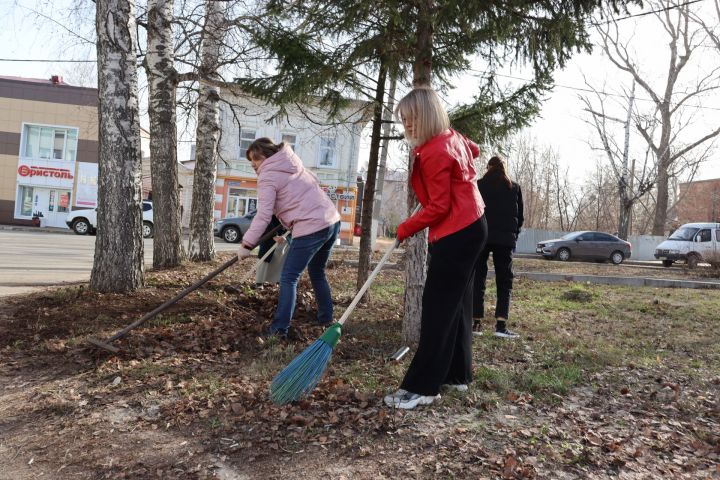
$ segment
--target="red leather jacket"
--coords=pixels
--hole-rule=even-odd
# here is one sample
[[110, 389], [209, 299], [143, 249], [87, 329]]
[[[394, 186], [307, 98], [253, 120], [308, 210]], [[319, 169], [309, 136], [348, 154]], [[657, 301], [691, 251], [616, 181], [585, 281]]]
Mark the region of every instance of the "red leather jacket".
[[411, 184], [416, 195], [423, 208], [417, 213], [400, 224], [398, 228], [398, 240], [400, 241], [429, 226], [429, 242], [434, 242], [446, 236], [461, 230], [482, 217], [485, 206], [476, 184], [476, 170], [472, 161], [481, 152], [476, 144], [450, 128], [414, 149], [415, 156], [412, 169]]

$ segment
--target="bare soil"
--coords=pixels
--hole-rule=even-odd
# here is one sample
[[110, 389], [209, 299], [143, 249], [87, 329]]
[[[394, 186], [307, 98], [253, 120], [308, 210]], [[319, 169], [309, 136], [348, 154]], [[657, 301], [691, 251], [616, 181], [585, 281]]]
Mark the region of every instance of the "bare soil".
[[[113, 356], [87, 346], [88, 335], [105, 338], [158, 305], [227, 258], [222, 256], [214, 263], [148, 273], [147, 288], [129, 295], [98, 294], [81, 287], [55, 289], [2, 300], [0, 313], [0, 479], [73, 478], [254, 479], [505, 478], [720, 478], [720, 334], [717, 328], [720, 295], [714, 292], [589, 286], [581, 302], [566, 295], [568, 285], [517, 281], [511, 326], [523, 334], [521, 341], [509, 342], [486, 335], [475, 339], [476, 380], [467, 394], [448, 393], [434, 406], [403, 413], [382, 406], [382, 395], [396, 388], [412, 354], [396, 364], [387, 357], [401, 345], [402, 271], [391, 270], [381, 273], [368, 301], [353, 314], [323, 381], [308, 399], [281, 408], [268, 401], [270, 379], [324, 331], [314, 324], [314, 303], [307, 278], [301, 281], [294, 324], [301, 339], [290, 343], [257, 340], [275, 308], [277, 287], [256, 288], [238, 283], [243, 271], [234, 268], [117, 344], [122, 353]], [[351, 302], [356, 271], [337, 263], [328, 270], [339, 314]], [[590, 268], [618, 268], [599, 265], [581, 265]]]

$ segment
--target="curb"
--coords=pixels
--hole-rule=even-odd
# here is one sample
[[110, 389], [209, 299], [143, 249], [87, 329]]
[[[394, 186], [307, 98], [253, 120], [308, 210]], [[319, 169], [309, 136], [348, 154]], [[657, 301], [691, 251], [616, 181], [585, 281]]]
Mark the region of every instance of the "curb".
[[[710, 281], [697, 281], [670, 279], [651, 278], [643, 277], [615, 277], [575, 274], [560, 274], [529, 272], [517, 272], [515, 276], [537, 281], [554, 282], [560, 282], [564, 281], [623, 286], [633, 286], [663, 288], [681, 288], [704, 289], [720, 289], [720, 282]], [[488, 277], [491, 278], [495, 276], [494, 271], [488, 271]]]
[[0, 231], [18, 231], [50, 233], [63, 234], [74, 234], [76, 233], [67, 228], [51, 227], [38, 227], [15, 225], [0, 225]]

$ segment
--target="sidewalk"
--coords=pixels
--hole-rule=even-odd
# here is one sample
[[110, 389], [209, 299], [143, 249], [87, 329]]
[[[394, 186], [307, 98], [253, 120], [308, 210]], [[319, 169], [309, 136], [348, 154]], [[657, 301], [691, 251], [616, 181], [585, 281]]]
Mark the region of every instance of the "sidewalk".
[[0, 224], [0, 230], [7, 231], [20, 231], [49, 233], [68, 234], [75, 234], [72, 230], [66, 227], [65, 228], [59, 227], [35, 227], [31, 226], [11, 225]]

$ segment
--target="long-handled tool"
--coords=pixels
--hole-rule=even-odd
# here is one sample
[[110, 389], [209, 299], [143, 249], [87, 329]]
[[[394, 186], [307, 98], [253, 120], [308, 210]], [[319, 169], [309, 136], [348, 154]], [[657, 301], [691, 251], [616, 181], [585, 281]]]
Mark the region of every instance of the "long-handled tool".
[[[201, 279], [184, 289], [172, 298], [145, 315], [141, 318], [116, 333], [105, 341], [91, 337], [86, 340], [95, 346], [113, 353], [119, 352], [119, 349], [111, 344], [113, 342], [125, 336], [132, 330], [145, 323], [167, 309], [175, 304], [190, 293], [199, 288], [237, 262], [238, 260], [237, 256], [233, 256], [231, 259], [224, 263]], [[254, 272], [258, 265], [266, 259], [277, 247], [277, 242], [252, 268], [246, 275]], [[279, 225], [262, 237], [258, 243], [261, 243], [273, 237], [276, 232], [283, 226]], [[284, 236], [289, 235], [287, 231]]]
[[[328, 328], [321, 337], [303, 351], [283, 370], [272, 380], [270, 396], [274, 403], [281, 405], [298, 400], [312, 391], [320, 380], [330, 360], [333, 349], [339, 340], [342, 333], [342, 326], [347, 320], [367, 290], [394, 250], [400, 245], [397, 239], [383, 256], [339, 320]], [[419, 210], [420, 205], [413, 210], [413, 214]]]

